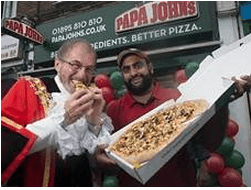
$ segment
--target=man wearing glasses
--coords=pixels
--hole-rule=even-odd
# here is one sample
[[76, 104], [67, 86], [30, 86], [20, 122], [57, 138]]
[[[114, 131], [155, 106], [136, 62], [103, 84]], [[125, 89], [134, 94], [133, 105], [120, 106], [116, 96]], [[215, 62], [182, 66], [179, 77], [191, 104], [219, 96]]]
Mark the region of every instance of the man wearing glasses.
[[[25, 158], [22, 155], [24, 170], [19, 169], [19, 181], [22, 179], [20, 184], [10, 183], [10, 185], [29, 186], [92, 186], [92, 182], [89, 164], [89, 154], [94, 155], [95, 150], [97, 144], [101, 142], [105, 142], [109, 143], [110, 134], [113, 129], [111, 121], [103, 111], [102, 113], [105, 102], [102, 96], [101, 90], [97, 88], [92, 90], [87, 89], [75, 91], [75, 85], [74, 81], [81, 81], [87, 86], [91, 83], [96, 65], [96, 53], [88, 42], [83, 39], [73, 39], [64, 43], [56, 53], [55, 60], [55, 69], [58, 73], [54, 79], [40, 79], [29, 77], [21, 77], [2, 101], [2, 114], [5, 118], [6, 124], [15, 123], [36, 135], [37, 139], [34, 145], [28, 148], [24, 155], [31, 154]], [[108, 164], [114, 162], [110, 159]], [[2, 155], [2, 160], [7, 158]], [[15, 179], [9, 181], [15, 183]], [[13, 174], [14, 170], [8, 174]], [[18, 176], [17, 174], [12, 176]]]

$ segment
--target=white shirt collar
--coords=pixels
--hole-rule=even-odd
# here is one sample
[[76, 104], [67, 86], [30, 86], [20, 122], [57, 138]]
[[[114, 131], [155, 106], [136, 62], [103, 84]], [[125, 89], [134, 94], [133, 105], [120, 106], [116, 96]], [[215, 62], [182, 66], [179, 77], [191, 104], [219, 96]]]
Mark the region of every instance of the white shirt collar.
[[63, 84], [60, 79], [58, 75], [56, 75], [54, 79], [61, 93], [65, 95], [70, 96], [71, 94], [67, 91], [63, 85]]

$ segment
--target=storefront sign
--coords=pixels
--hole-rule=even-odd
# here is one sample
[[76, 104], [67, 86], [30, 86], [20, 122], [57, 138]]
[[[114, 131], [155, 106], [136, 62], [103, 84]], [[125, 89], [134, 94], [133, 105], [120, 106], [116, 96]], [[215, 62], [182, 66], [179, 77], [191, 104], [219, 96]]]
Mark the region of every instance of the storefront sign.
[[8, 35], [4, 35], [2, 36], [1, 37], [1, 61], [3, 61], [15, 58], [19, 58], [20, 53], [19, 50], [20, 50], [19, 45], [19, 39], [13, 37]]
[[39, 44], [43, 44], [44, 40], [44, 39], [43, 35], [34, 28], [17, 20], [11, 19], [7, 19], [5, 20], [4, 21], [4, 28], [9, 31], [21, 37], [23, 37], [31, 41]]
[[[208, 1], [203, 1], [197, 2], [193, 1], [183, 2], [157, 2], [148, 3], [139, 2], [144, 5], [138, 6], [139, 1], [122, 1], [124, 2], [119, 2], [115, 5], [98, 9], [93, 11], [81, 13], [71, 17], [59, 19], [53, 22], [48, 22], [37, 26], [37, 29], [42, 32], [46, 39], [45, 43], [41, 46], [35, 46], [35, 63], [50, 61], [54, 58], [54, 53], [64, 41], [75, 38], [83, 38], [90, 42], [99, 55], [104, 54], [101, 56], [114, 56], [122, 49], [126, 47], [138, 47], [143, 44], [145, 49], [151, 47], [152, 49], [152, 45], [165, 46], [170, 44], [174, 40], [176, 44], [180, 43], [184, 43], [184, 38], [191, 42], [191, 36], [193, 35], [200, 36], [202, 40], [208, 40], [206, 38], [212, 38], [212, 35], [216, 21], [217, 20], [210, 17], [212, 3]], [[149, 15], [148, 7], [154, 8], [155, 15]], [[149, 25], [139, 26], [139, 20], [143, 23], [146, 22], [146, 17], [147, 17]], [[136, 13], [132, 12], [137, 9], [138, 11], [138, 21], [134, 21]], [[129, 20], [131, 14], [131, 18], [127, 25], [126, 12]], [[122, 26], [115, 23], [123, 22]], [[117, 27], [120, 32], [115, 32]], [[121, 17], [124, 21], [118, 21]], [[183, 40], [178, 41], [179, 38], [183, 38]], [[132, 27], [132, 23], [134, 24], [134, 28]], [[164, 7], [169, 8], [164, 10]], [[172, 11], [172, 17], [170, 15]], [[141, 15], [147, 15], [144, 17]]]
[[198, 15], [198, 10], [197, 5], [195, 1], [162, 1], [160, 2], [152, 2], [145, 4], [142, 6], [131, 9], [123, 13], [117, 17], [115, 19], [115, 32], [117, 33], [121, 32], [135, 29], [157, 24], [169, 22], [173, 21], [187, 18], [194, 17]]

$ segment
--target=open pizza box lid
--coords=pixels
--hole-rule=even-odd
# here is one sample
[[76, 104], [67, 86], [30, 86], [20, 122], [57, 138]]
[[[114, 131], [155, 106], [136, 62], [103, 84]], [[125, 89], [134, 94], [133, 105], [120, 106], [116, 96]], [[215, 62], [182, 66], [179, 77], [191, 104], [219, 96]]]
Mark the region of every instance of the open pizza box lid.
[[[208, 56], [200, 65], [200, 69], [185, 83], [179, 86], [179, 89], [182, 95], [176, 102], [182, 102], [187, 100], [204, 99], [208, 101], [209, 105], [208, 109], [204, 113], [193, 119], [187, 127], [163, 149], [150, 160], [144, 163], [139, 167], [136, 168], [122, 158], [107, 149], [106, 152], [108, 156], [116, 161], [118, 165], [130, 175], [135, 178], [144, 185], [162, 166], [164, 166], [196, 133], [215, 113], [218, 109], [229, 101], [229, 96], [233, 93], [234, 89], [233, 81], [229, 79], [233, 76], [239, 76], [247, 72], [251, 73], [251, 71], [246, 71], [251, 69], [249, 63], [248, 55], [250, 58], [250, 53], [248, 53], [247, 48], [250, 44], [244, 44], [242, 48], [237, 48], [228, 53], [223, 52], [225, 54], [215, 58]], [[175, 100], [171, 100], [164, 103], [123, 128], [112, 135], [112, 143], [129, 128], [134, 123], [139, 121], [139, 120], [147, 118], [162, 109], [175, 104]], [[236, 61], [238, 65], [236, 69]]]
[[[215, 103], [217, 99], [223, 100], [226, 95], [228, 89], [232, 86], [233, 82], [229, 80], [224, 79], [226, 87], [220, 89], [223, 93], [215, 93], [214, 96], [215, 101], [212, 100], [213, 96], [208, 97], [198, 95], [198, 97], [194, 96], [190, 99], [200, 99], [202, 98], [207, 99], [210, 104], [209, 108], [203, 113], [199, 116], [193, 119], [187, 127], [174, 139], [163, 149], [150, 160], [144, 163], [138, 168], [135, 167], [121, 157], [110, 151], [106, 149], [106, 152], [108, 156], [116, 161], [118, 165], [130, 175], [135, 178], [144, 185], [161, 167], [162, 167], [183, 147], [195, 134], [199, 130], [215, 113]], [[134, 123], [140, 120], [145, 119], [151, 116], [157, 112], [174, 104], [175, 104], [175, 100], [169, 100], [141, 117], [123, 128], [112, 135], [113, 141], [120, 137], [124, 132], [126, 130]], [[184, 100], [188, 100], [185, 96], [181, 96], [176, 102], [181, 102]]]

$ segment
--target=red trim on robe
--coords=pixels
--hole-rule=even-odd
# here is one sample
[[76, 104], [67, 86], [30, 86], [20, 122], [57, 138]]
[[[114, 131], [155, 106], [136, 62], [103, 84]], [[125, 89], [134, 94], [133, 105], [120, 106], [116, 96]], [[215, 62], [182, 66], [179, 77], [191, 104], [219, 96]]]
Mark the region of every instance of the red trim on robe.
[[[31, 80], [29, 80], [33, 78], [20, 78], [13, 86], [2, 100], [1, 105], [1, 112], [2, 116], [4, 116], [25, 127], [28, 124], [32, 123], [41, 119], [45, 117], [45, 110], [39, 97], [36, 93], [36, 91], [34, 87], [35, 83]], [[24, 176], [25, 174], [24, 186], [34, 186], [39, 187], [43, 185], [44, 170], [45, 154], [45, 150], [37, 153], [27, 156], [24, 162], [25, 167], [25, 171]], [[55, 156], [52, 155], [56, 153], [53, 152], [51, 156], [52, 160], [51, 161], [50, 174], [49, 179], [48, 186], [54, 186], [55, 162]], [[17, 167], [20, 163], [16, 163]]]
[[20, 128], [16, 127], [9, 122], [3, 119], [1, 121], [1, 125], [5, 126], [7, 128], [11, 131], [13, 131], [28, 139], [27, 143], [25, 145], [16, 157], [5, 170], [5, 171], [2, 172], [1, 177], [1, 183], [6, 183], [4, 182], [8, 181], [11, 176], [26, 157], [29, 153], [32, 147], [36, 140], [36, 135], [31, 132], [27, 130], [21, 126], [23, 128]]

